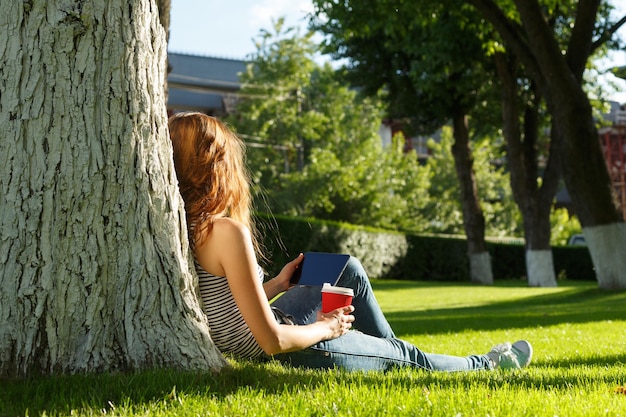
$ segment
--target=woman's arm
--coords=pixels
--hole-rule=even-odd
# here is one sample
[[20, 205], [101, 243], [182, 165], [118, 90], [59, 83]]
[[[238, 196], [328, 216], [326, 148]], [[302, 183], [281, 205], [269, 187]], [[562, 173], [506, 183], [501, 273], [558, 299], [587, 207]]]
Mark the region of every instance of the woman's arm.
[[[302, 326], [281, 325], [277, 323], [271, 310], [265, 290], [257, 275], [257, 262], [249, 232], [244, 225], [228, 218], [222, 218], [215, 221], [210, 234], [204, 243], [194, 250], [199, 263], [207, 272], [219, 276], [226, 276], [236, 303], [244, 319], [251, 330], [257, 342], [268, 355], [303, 349], [321, 341], [338, 337], [344, 334], [351, 328], [354, 317], [350, 314], [353, 310], [352, 305], [326, 314], [320, 313], [315, 323]], [[296, 259], [286, 266], [278, 277], [278, 282], [288, 286], [288, 277], [300, 259]]]
[[304, 257], [303, 254], [299, 254], [295, 259], [285, 265], [277, 276], [263, 284], [263, 288], [269, 301], [281, 293], [288, 290], [291, 286], [290, 280], [297, 267], [302, 261]]

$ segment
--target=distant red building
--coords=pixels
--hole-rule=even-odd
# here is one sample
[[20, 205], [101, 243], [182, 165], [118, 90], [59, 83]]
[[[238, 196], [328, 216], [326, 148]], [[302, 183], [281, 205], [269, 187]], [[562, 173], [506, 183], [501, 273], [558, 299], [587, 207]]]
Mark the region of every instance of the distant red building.
[[[624, 219], [626, 216], [626, 117], [622, 119], [618, 118], [613, 126], [600, 129], [599, 131], [600, 139], [612, 184], [618, 198]], [[626, 116], [626, 112], [622, 113]]]

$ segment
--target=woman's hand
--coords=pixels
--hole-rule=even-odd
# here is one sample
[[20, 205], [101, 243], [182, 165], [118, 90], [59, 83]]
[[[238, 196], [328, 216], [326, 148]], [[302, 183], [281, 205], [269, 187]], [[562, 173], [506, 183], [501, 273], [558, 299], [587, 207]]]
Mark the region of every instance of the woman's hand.
[[329, 336], [327, 339], [333, 339], [341, 336], [347, 333], [352, 327], [355, 317], [351, 314], [354, 310], [354, 306], [351, 305], [339, 308], [327, 313], [317, 312], [317, 322], [323, 322], [328, 326]]
[[290, 280], [292, 276], [301, 263], [304, 258], [304, 256], [301, 252], [295, 259], [285, 265], [277, 276], [264, 284], [264, 288], [268, 298], [271, 299], [282, 292], [286, 291], [292, 286]]

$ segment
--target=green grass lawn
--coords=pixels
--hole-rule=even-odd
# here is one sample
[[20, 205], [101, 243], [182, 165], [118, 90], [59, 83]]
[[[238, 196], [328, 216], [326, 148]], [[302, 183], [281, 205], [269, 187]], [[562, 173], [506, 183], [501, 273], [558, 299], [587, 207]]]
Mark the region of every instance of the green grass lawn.
[[378, 280], [373, 282], [376, 294], [398, 336], [414, 343], [425, 351], [463, 355], [487, 352], [493, 344], [525, 338], [531, 341], [535, 350], [534, 361], [528, 369], [513, 371], [453, 373], [429, 372], [403, 369], [384, 373], [354, 373], [290, 369], [274, 363], [261, 364], [232, 361], [232, 367], [218, 374], [183, 373], [163, 370], [126, 375], [75, 376], [0, 382], [0, 416], [72, 415], [155, 416], [403, 416], [626, 416], [626, 292], [608, 292], [597, 289], [595, 283], [559, 281], [559, 288], [528, 288], [523, 281], [497, 282], [494, 286], [486, 287], [463, 283], [434, 283]]

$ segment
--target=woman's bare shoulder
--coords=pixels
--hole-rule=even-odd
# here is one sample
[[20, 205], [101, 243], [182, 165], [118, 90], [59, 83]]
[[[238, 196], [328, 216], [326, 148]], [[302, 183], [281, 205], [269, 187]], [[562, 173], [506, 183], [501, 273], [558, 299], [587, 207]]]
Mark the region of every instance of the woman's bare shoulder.
[[242, 223], [232, 219], [228, 217], [221, 217], [214, 220], [213, 224], [212, 233], [218, 238], [227, 238], [248, 237], [250, 233], [247, 227]]
[[238, 251], [244, 248], [248, 248], [252, 243], [251, 235], [246, 225], [240, 222], [226, 217], [215, 219], [212, 228], [207, 240], [207, 243], [213, 251], [221, 252]]
[[225, 217], [214, 220], [210, 233], [202, 244], [195, 247], [195, 254], [201, 266], [208, 272], [217, 276], [224, 276], [226, 272], [224, 266], [233, 260], [237, 263], [240, 263], [242, 258], [246, 256], [251, 245], [250, 235], [246, 226], [238, 221]]

